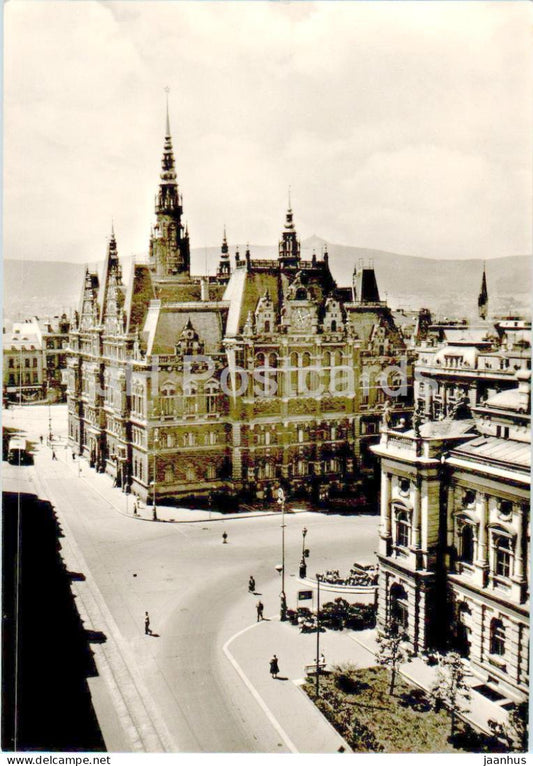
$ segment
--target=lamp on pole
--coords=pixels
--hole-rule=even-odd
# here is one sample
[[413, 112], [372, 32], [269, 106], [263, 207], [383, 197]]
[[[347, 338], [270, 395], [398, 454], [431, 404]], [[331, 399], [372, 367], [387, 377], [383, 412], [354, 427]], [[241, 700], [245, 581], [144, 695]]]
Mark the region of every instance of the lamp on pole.
[[305, 547], [305, 539], [308, 531], [305, 526], [302, 530], [302, 556], [299, 570], [299, 574], [301, 578], [305, 578], [306, 576], [307, 567], [305, 559], [306, 552]]
[[49, 441], [51, 444], [53, 438], [52, 429], [51, 405], [50, 401], [49, 400], [48, 409], [48, 432], [49, 430], [48, 437]]
[[316, 625], [316, 673], [316, 696], [319, 697], [320, 681], [319, 679], [320, 675], [320, 585], [321, 575], [317, 573], [316, 575], [317, 583], [317, 602]]
[[281, 507], [282, 517], [281, 529], [282, 533], [281, 538], [281, 553], [282, 557], [281, 570], [282, 584], [281, 582], [280, 605], [280, 621], [286, 621], [287, 617], [287, 609], [285, 589], [285, 494], [283, 488], [281, 487], [277, 491], [278, 499], [278, 503]]

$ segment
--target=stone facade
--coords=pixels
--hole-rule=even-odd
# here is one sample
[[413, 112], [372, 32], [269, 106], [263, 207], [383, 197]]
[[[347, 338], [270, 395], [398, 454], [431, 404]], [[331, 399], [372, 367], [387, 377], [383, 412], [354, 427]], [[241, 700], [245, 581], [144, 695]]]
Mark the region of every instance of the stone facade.
[[432, 419], [449, 416], [462, 402], [467, 402], [469, 406], [477, 406], [494, 394], [513, 388], [517, 371], [531, 369], [531, 347], [530, 342], [531, 322], [515, 318], [492, 322], [486, 321], [472, 327], [461, 323], [430, 326], [416, 344], [417, 356], [415, 382], [415, 401], [419, 410]]
[[14, 323], [11, 331], [3, 334], [3, 393], [6, 400], [28, 402], [45, 400], [54, 401], [63, 400], [66, 394], [66, 377], [68, 336], [70, 325], [66, 315], [45, 320], [34, 317], [23, 322]]
[[455, 649], [469, 659], [473, 672], [495, 692], [515, 700], [526, 698], [528, 690], [529, 634], [529, 592], [528, 583], [530, 475], [530, 411], [529, 372], [518, 372], [519, 386], [490, 398], [481, 406], [474, 409], [474, 418], [418, 423], [410, 430], [384, 428], [379, 446], [372, 448], [381, 459], [382, 474], [381, 515], [379, 550], [379, 623], [401, 625], [416, 651], [427, 651], [433, 648]]
[[216, 278], [190, 276], [189, 234], [182, 224], [182, 199], [178, 189], [168, 124], [147, 265], [135, 263], [129, 284], [124, 285], [114, 232], [111, 238], [102, 277], [88, 271], [70, 336], [68, 409], [70, 443], [99, 470], [111, 473], [120, 485], [145, 499], [243, 495], [269, 501], [276, 483], [319, 500], [333, 493], [361, 493], [374, 478], [375, 459], [368, 447], [378, 439], [378, 420], [387, 398], [398, 415], [412, 412], [412, 363], [387, 305], [380, 300], [373, 268], [357, 269], [351, 287], [338, 288], [330, 272], [327, 252], [302, 260], [292, 209], [288, 210], [276, 260], [254, 260], [249, 251], [230, 257], [225, 231]]

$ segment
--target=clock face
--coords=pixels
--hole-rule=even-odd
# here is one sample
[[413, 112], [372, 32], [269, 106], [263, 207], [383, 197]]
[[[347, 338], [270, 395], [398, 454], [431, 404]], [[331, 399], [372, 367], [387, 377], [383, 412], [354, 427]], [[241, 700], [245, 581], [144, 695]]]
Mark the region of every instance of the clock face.
[[293, 325], [298, 329], [303, 329], [309, 326], [310, 322], [310, 311], [299, 307], [293, 314]]

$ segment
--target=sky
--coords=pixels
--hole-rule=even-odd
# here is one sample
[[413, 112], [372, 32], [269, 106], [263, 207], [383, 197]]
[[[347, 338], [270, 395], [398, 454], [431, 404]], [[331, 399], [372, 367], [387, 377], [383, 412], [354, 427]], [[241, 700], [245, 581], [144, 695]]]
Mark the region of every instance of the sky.
[[165, 86], [169, 86], [170, 115], [178, 177], [193, 248], [220, 244], [224, 224], [231, 244], [276, 244], [282, 230], [289, 186], [299, 237], [318, 236], [330, 242], [433, 258], [488, 258], [531, 253], [531, 116], [532, 56], [530, 43], [531, 5], [525, 2], [307, 2], [217, 1], [118, 2], [9, 0], [4, 7], [4, 258], [87, 262], [103, 259], [113, 220], [120, 255], [146, 254], [159, 176], [165, 121]]

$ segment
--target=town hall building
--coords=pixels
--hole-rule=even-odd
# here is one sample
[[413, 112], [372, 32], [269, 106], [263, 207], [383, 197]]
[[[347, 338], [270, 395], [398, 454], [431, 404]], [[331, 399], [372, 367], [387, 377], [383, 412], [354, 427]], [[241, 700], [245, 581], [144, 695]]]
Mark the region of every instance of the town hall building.
[[379, 421], [386, 399], [398, 416], [412, 411], [412, 362], [387, 304], [381, 300], [373, 267], [356, 268], [351, 286], [339, 287], [331, 274], [327, 251], [303, 259], [290, 204], [275, 260], [255, 260], [250, 252], [230, 254], [225, 231], [216, 277], [191, 277], [189, 234], [183, 222], [183, 203], [177, 181], [168, 114], [161, 173], [147, 263], [134, 263], [128, 285], [123, 279], [115, 233], [111, 235], [102, 276], [87, 270], [69, 340], [68, 377], [69, 444], [98, 470], [113, 474], [118, 485], [146, 500], [169, 498], [204, 498], [240, 496], [269, 500], [276, 485], [317, 500], [339, 494], [362, 495], [375, 479], [376, 460], [369, 447], [379, 439]]

